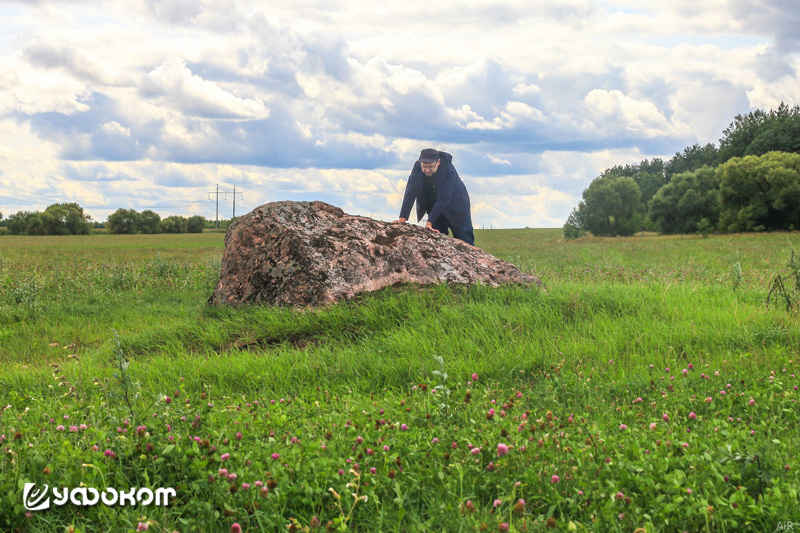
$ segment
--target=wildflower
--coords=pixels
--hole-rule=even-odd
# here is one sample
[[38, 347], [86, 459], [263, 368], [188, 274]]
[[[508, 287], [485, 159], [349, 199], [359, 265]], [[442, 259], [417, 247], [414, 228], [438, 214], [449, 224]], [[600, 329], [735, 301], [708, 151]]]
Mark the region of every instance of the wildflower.
[[220, 476], [227, 477], [229, 472], [228, 471], [228, 470], [224, 468], [220, 468], [218, 471], [218, 473]]
[[500, 457], [507, 455], [509, 450], [507, 445], [503, 443], [499, 443], [497, 446], [497, 456]]
[[357, 436], [356, 440], [356, 444], [358, 445], [363, 443], [363, 438], [361, 436]]
[[137, 532], [142, 532], [147, 531], [149, 527], [147, 523], [145, 523], [139, 522], [137, 528]]
[[343, 469], [339, 469], [337, 473], [341, 476], [344, 475], [344, 471]]
[[554, 474], [551, 478], [551, 483], [553, 484], [557, 484], [561, 481], [560, 480], [559, 476]]
[[498, 531], [501, 533], [506, 533], [509, 531], [509, 527], [510, 527], [508, 523], [501, 523], [498, 527]]
[[662, 419], [666, 422], [670, 421], [669, 420], [669, 415], [666, 413], [664, 413], [662, 417]]
[[467, 500], [465, 507], [467, 512], [472, 513], [476, 512], [476, 510], [475, 506], [471, 500]]
[[649, 427], [650, 429], [651, 430], [655, 430], [657, 426], [656, 423], [651, 423]]
[[752, 397], [748, 402], [750, 406], [753, 406], [755, 403], [755, 401]]
[[713, 402], [713, 398], [709, 397], [706, 397], [704, 401], [706, 402], [704, 403], [711, 403]]
[[408, 427], [404, 422], [400, 427], [401, 430], [404, 431], [408, 430]]
[[521, 514], [524, 512], [525, 508], [525, 500], [523, 499], [519, 499], [517, 503], [514, 505], [513, 509], [515, 513]]
[[694, 412], [690, 412], [688, 416], [689, 418], [693, 420], [697, 418], [697, 416]]
[[383, 451], [387, 452], [390, 451], [390, 447], [388, 445], [384, 445], [383, 447]]
[[683, 444], [682, 442], [682, 447], [684, 448], [688, 448], [689, 446], [689, 444], [685, 442]]
[[502, 503], [503, 502], [499, 499], [495, 499], [493, 502], [493, 507], [495, 508], [499, 507]]
[[495, 412], [494, 408], [490, 408], [488, 411], [486, 416], [487, 420], [492, 420], [495, 415]]
[[616, 493], [616, 497], [618, 500], [622, 500], [624, 497], [624, 496], [623, 492], [619, 491], [621, 492]]
[[77, 426], [73, 425], [71, 425], [69, 431], [72, 432], [78, 432], [79, 430]]
[[230, 459], [230, 455], [229, 453], [225, 453], [220, 456], [220, 461], [227, 461]]
[[686, 490], [687, 494], [692, 494], [692, 489], [688, 488]]
[[116, 458], [116, 453], [108, 449], [104, 451], [104, 456], [109, 457], [113, 459]]
[[620, 430], [626, 430], [627, 428], [627, 426], [625, 424], [621, 424], [619, 427]]
[[726, 391], [725, 390], [721, 390], [720, 393], [721, 396], [725, 396], [726, 395]]
[[377, 469], [375, 467], [371, 467], [370, 470], [370, 474], [374, 474], [373, 475], [377, 474]]
[[250, 484], [248, 483], [243, 483], [242, 482], [241, 487], [244, 490], [248, 490], [250, 488]]
[[56, 430], [60, 431], [64, 431], [65, 429], [66, 428], [62, 425], [58, 425], [56, 428]]
[[432, 444], [437, 444], [439, 441], [439, 439], [435, 437], [432, 440]]
[[480, 448], [478, 447], [474, 447], [473, 449], [472, 447], [471, 454], [474, 455], [478, 455], [480, 452]]
[[491, 462], [487, 465], [486, 470], [492, 472], [495, 470], [495, 465]]
[[374, 450], [370, 448], [367, 448], [366, 450], [366, 454], [369, 455], [374, 455]]
[[240, 524], [236, 523], [233, 523], [231, 526], [230, 533], [241, 533], [242, 530]]
[[471, 380], [474, 381], [478, 381], [479, 378], [477, 374], [475, 373], [473, 373], [471, 377]]
[[684, 369], [683, 368], [682, 373], [684, 376], [688, 374], [688, 370], [686, 369]]
[[272, 453], [271, 456], [272, 460], [276, 460], [280, 458], [280, 454], [276, 453]]

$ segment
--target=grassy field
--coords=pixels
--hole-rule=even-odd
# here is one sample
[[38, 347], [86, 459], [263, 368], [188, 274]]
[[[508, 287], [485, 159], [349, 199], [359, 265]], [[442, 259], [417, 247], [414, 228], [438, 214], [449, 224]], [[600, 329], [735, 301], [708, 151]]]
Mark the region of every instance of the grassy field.
[[[548, 290], [475, 287], [392, 288], [322, 310], [208, 308], [206, 302], [219, 276], [223, 234], [0, 238], [0, 406], [0, 447], [0, 530], [21, 531], [226, 531], [291, 530], [446, 531], [772, 531], [800, 518], [797, 501], [800, 428], [797, 399], [800, 317], [781, 300], [765, 303], [774, 277], [794, 280], [788, 261], [800, 244], [799, 233], [562, 240], [560, 230], [476, 230], [476, 245], [541, 277]], [[177, 495], [170, 506], [62, 506], [26, 514], [22, 491], [29, 482], [63, 487], [175, 487]]]

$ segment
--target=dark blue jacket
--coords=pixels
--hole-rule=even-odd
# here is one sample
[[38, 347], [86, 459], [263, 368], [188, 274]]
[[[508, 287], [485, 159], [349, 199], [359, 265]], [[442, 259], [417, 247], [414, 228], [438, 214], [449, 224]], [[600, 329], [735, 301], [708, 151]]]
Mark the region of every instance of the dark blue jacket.
[[[433, 224], [442, 213], [447, 219], [451, 226], [463, 229], [472, 229], [469, 195], [465, 186], [452, 163], [452, 155], [448, 153], [439, 151], [440, 165], [434, 177], [434, 184], [436, 191], [436, 201], [428, 216], [428, 220]], [[423, 174], [419, 160], [414, 165], [408, 180], [400, 213], [400, 218], [409, 219], [412, 205], [416, 200], [417, 220], [421, 220], [425, 214], [426, 204], [423, 188]]]

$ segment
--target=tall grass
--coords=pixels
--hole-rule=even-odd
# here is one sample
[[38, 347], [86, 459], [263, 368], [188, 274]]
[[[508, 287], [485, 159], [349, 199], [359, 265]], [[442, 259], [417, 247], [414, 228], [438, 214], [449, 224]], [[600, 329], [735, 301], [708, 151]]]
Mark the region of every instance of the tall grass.
[[[797, 490], [798, 411], [794, 389], [800, 343], [798, 312], [765, 303], [771, 280], [786, 270], [792, 249], [800, 249], [798, 233], [729, 236], [562, 240], [558, 230], [494, 230], [476, 232], [478, 246], [543, 278], [548, 291], [515, 287], [394, 287], [322, 309], [304, 310], [265, 307], [219, 308], [205, 305], [219, 275], [222, 234], [1, 239], [0, 259], [0, 403], [15, 412], [48, 418], [57, 412], [79, 412], [109, 436], [130, 410], [142, 423], [150, 413], [162, 423], [177, 424], [162, 399], [178, 389], [184, 397], [215, 404], [200, 413], [208, 425], [207, 439], [226, 450], [231, 432], [241, 431], [238, 410], [255, 399], [284, 398], [315, 407], [317, 415], [283, 414], [257, 427], [318, 436], [377, 406], [410, 406], [393, 412], [394, 421], [412, 417], [420, 431], [397, 445], [431, 468], [442, 468], [444, 478], [407, 465], [410, 485], [376, 485], [374, 496], [383, 504], [332, 525], [366, 531], [381, 519], [403, 531], [434, 529], [470, 530], [489, 523], [495, 530], [507, 521], [514, 528], [543, 527], [550, 518], [558, 518], [556, 527], [571, 531], [572, 519], [590, 530], [631, 530], [639, 525], [653, 528], [657, 512], [666, 531], [707, 523], [706, 530], [758, 530], [787, 519], [787, 490]], [[585, 473], [599, 461], [597, 443], [570, 442], [570, 449], [583, 448], [589, 459], [564, 452], [554, 425], [539, 442], [552, 443], [552, 452], [542, 451], [536, 476], [549, 478], [554, 469], [569, 485], [561, 493], [528, 477], [531, 465], [506, 466], [521, 478], [530, 502], [521, 516], [513, 513], [514, 483], [501, 499], [508, 515], [493, 514], [491, 493], [501, 490], [482, 477], [491, 453], [475, 468], [469, 455], [459, 465], [430, 463], [430, 438], [460, 440], [512, 441], [521, 418], [517, 411], [511, 427], [481, 425], [487, 409], [507, 404], [516, 393], [533, 419], [549, 411], [582, 421], [581, 431], [608, 441], [603, 454], [627, 463], [631, 472]], [[667, 411], [685, 417], [690, 409], [708, 419], [691, 447], [707, 441], [716, 462], [734, 461], [733, 450], [725, 456], [723, 436], [710, 430], [717, 426], [741, 454], [780, 441], [764, 460], [781, 494], [769, 493], [775, 511], [767, 511], [765, 488], [755, 483], [749, 463], [741, 463], [740, 484], [750, 486], [751, 500], [740, 501], [702, 457], [672, 452], [628, 510], [618, 510], [611, 484], [633, 488], [643, 479], [634, 471], [653, 467], [642, 458], [644, 447], [655, 447], [644, 431], [618, 441], [619, 424], [643, 428]], [[315, 468], [338, 468], [346, 463], [303, 455], [315, 474], [288, 473], [282, 494], [295, 496], [271, 511], [277, 518], [270, 527], [285, 528], [291, 515], [310, 523], [312, 511], [333, 518], [336, 506], [321, 505], [322, 493], [340, 477], [327, 478]], [[204, 508], [185, 501], [178, 507], [201, 518], [191, 528], [212, 531], [230, 527], [220, 509], [245, 505], [196, 487], [185, 491], [211, 503]], [[747, 406], [700, 403], [729, 379], [766, 407], [748, 410], [748, 430], [727, 428], [727, 415], [743, 417]], [[704, 499], [681, 519], [681, 496], [666, 489], [675, 475], [693, 465], [703, 469]], [[191, 474], [195, 453], [185, 447], [189, 463], [156, 469], [167, 481], [187, 476], [195, 484], [220, 464]], [[2, 463], [0, 469], [20, 479], [36, 479], [43, 466], [32, 457], [24, 468]], [[250, 452], [257, 464], [274, 451], [255, 428]], [[125, 357], [130, 407], [119, 400], [120, 353]], [[317, 487], [303, 505], [293, 476]], [[581, 482], [593, 487], [597, 498], [582, 504], [576, 497]], [[0, 433], [27, 426], [4, 413]], [[107, 527], [129, 527], [132, 513], [117, 519], [102, 518]], [[457, 495], [449, 480], [454, 468], [466, 469]], [[467, 497], [484, 505], [474, 517], [462, 509]], [[336, 446], [338, 432], [329, 445], [345, 458], [351, 435]], [[165, 529], [179, 526], [180, 516], [168, 512], [162, 522]], [[613, 451], [615, 445], [640, 450], [624, 460]], [[264, 527], [263, 516], [250, 506], [251, 527]], [[721, 374], [719, 384], [692, 377], [700, 372]], [[677, 444], [682, 427], [659, 438]], [[439, 385], [439, 395], [409, 396]], [[134, 465], [123, 462], [133, 480], [141, 477]], [[52, 433], [50, 425], [39, 423], [33, 432]], [[64, 467], [65, 484], [79, 472]], [[650, 493], [667, 495], [663, 504], [649, 499]], [[7, 523], [24, 524], [17, 509]], [[76, 517], [66, 510], [54, 524]], [[431, 498], [441, 500], [446, 509], [428, 505]], [[480, 384], [465, 384], [473, 374], [480, 376]], [[153, 445], [166, 436], [152, 431]], [[716, 507], [716, 523], [705, 509]], [[749, 430], [759, 432], [751, 447]], [[470, 388], [478, 400], [463, 396]], [[630, 405], [638, 396], [648, 403]], [[55, 436], [45, 447], [59, 445]], [[780, 390], [771, 380], [782, 378]]]

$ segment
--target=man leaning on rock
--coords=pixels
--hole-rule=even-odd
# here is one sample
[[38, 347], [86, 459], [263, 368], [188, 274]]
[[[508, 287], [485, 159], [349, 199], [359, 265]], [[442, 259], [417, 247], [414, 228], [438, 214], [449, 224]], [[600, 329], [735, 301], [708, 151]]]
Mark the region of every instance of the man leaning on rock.
[[421, 153], [412, 170], [407, 183], [399, 219], [394, 223], [406, 223], [410, 214], [412, 205], [416, 200], [417, 220], [421, 220], [425, 214], [429, 215], [425, 228], [448, 235], [449, 230], [454, 237], [474, 246], [474, 236], [471, 216], [469, 195], [465, 186], [452, 163], [452, 155], [432, 148], [425, 148]]

